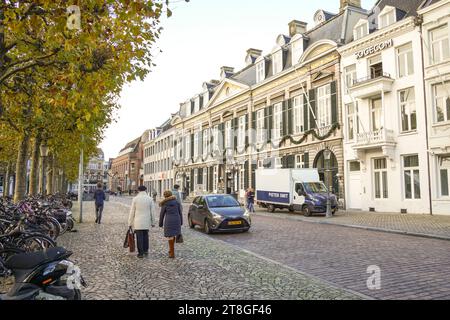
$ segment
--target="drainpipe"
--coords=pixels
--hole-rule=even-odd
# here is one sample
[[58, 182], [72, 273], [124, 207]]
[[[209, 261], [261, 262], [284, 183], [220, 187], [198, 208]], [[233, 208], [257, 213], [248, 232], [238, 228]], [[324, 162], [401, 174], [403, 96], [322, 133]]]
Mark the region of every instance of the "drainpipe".
[[[425, 128], [426, 140], [427, 160], [427, 164], [429, 192], [429, 201], [430, 215], [433, 215], [432, 197], [431, 184], [431, 170], [429, 150], [429, 145], [428, 122], [427, 98], [425, 80], [425, 78], [423, 84], [424, 110], [425, 108]], [[415, 24], [419, 27], [421, 50], [422, 67], [423, 77], [425, 77], [425, 66], [424, 51], [423, 40], [424, 42], [423, 33], [423, 25], [422, 27], [423, 20], [422, 16], [418, 15], [415, 20]]]

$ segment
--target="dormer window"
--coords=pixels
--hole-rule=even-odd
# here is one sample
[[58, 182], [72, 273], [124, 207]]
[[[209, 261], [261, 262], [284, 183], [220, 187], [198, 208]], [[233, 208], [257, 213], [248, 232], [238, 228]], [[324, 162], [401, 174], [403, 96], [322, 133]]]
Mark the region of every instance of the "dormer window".
[[283, 53], [282, 49], [280, 49], [272, 54], [273, 69], [273, 73], [274, 75], [282, 71], [283, 69]]
[[367, 20], [366, 19], [362, 19], [355, 25], [354, 30], [354, 39], [357, 40], [362, 38], [369, 34], [369, 25]]
[[383, 10], [379, 15], [378, 19], [379, 29], [385, 28], [386, 27], [396, 22], [396, 10], [394, 7], [386, 6]]
[[291, 43], [292, 55], [292, 65], [296, 65], [299, 61], [303, 52], [303, 38], [300, 36], [296, 36], [292, 39]]
[[256, 69], [256, 79], [257, 83], [262, 82], [265, 78], [265, 61], [266, 60], [262, 59], [258, 61], [257, 60]]
[[200, 98], [198, 95], [194, 100], [194, 113], [198, 112], [200, 109]]
[[189, 101], [185, 103], [185, 108], [186, 116], [190, 116], [192, 113], [191, 106], [191, 102]]

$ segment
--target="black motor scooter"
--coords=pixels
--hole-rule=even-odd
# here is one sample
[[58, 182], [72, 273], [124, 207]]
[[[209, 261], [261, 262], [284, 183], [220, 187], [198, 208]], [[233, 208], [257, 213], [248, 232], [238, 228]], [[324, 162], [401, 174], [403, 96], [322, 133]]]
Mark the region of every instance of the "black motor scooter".
[[5, 277], [13, 275], [15, 279], [15, 283], [11, 289], [6, 294], [0, 294], [0, 300], [81, 300], [81, 294], [80, 287], [86, 284], [78, 269], [71, 261], [67, 260], [73, 253], [61, 247], [54, 247], [43, 251], [17, 254], [12, 256], [5, 261], [0, 260], [0, 275]]

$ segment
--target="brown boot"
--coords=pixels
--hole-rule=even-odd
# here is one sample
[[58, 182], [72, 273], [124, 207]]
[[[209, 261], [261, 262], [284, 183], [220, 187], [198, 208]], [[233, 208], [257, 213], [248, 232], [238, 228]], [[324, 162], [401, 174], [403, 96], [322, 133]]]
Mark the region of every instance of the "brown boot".
[[174, 252], [175, 239], [173, 238], [172, 237], [169, 241], [169, 258], [175, 258], [175, 250]]

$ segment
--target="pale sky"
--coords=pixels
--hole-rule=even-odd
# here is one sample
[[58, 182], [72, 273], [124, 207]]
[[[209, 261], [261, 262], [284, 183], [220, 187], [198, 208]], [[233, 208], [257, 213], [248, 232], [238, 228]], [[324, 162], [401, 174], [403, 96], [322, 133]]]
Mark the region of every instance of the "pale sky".
[[[160, 125], [179, 109], [179, 104], [201, 92], [203, 82], [213, 79], [220, 79], [220, 66], [229, 66], [239, 70], [245, 66], [246, 49], [254, 48], [263, 50], [263, 54], [268, 54], [275, 45], [276, 37], [280, 34], [288, 34], [288, 23], [294, 19], [308, 22], [308, 29], [313, 27], [313, 15], [319, 8], [337, 14], [340, 0], [279, 0], [275, 1], [261, 0], [190, 0], [189, 4], [181, 0], [172, 0], [173, 17], [161, 21], [164, 30], [156, 45], [164, 52], [157, 54], [154, 61], [157, 65], [143, 82], [133, 82], [123, 89], [120, 100], [121, 108], [116, 116], [117, 122], [112, 124], [106, 132], [104, 141], [100, 145], [105, 154], [105, 160], [116, 157], [125, 144], [141, 135], [144, 131]], [[362, 0], [362, 6], [369, 10], [376, 0]]]

